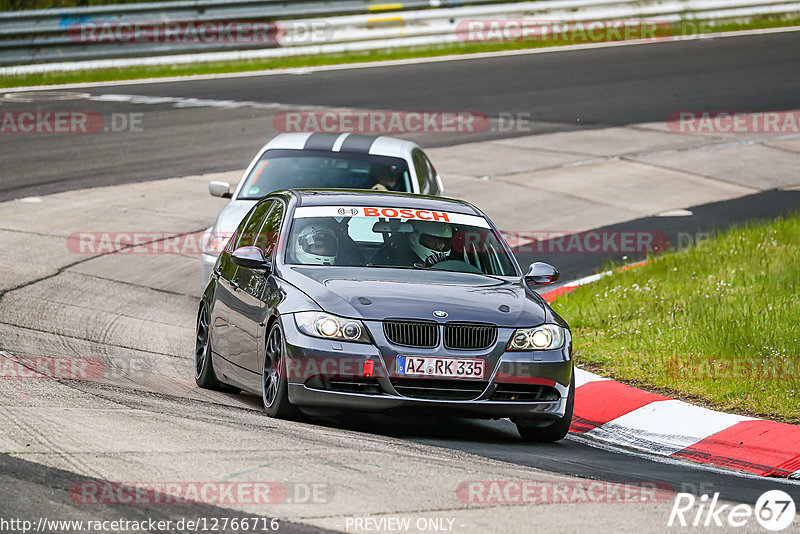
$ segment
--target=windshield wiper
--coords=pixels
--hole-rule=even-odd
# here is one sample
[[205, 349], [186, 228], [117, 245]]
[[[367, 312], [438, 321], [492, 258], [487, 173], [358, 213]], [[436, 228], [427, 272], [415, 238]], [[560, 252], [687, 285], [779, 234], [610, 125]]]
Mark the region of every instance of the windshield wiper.
[[413, 269], [416, 268], [411, 266], [393, 265], [375, 264], [371, 263], [368, 263], [364, 265], [367, 267], [387, 268], [398, 269]]

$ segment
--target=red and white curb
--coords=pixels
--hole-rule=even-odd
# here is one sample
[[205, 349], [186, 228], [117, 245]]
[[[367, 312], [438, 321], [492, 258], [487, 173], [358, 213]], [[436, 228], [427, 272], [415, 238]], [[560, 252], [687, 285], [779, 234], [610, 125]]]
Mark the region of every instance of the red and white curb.
[[[569, 282], [563, 285], [551, 290], [543, 292], [539, 295], [547, 302], [551, 302], [557, 297], [570, 292], [581, 286], [594, 282], [612, 274], [615, 271], [607, 271], [592, 275]], [[640, 262], [626, 265], [617, 270], [626, 270], [647, 264], [647, 260], [645, 260]]]
[[[602, 442], [668, 457], [765, 476], [789, 478], [800, 478], [800, 426], [719, 412], [641, 390], [581, 369], [576, 369], [576, 396], [571, 432]], [[581, 286], [611, 275], [613, 271], [608, 271], [570, 282], [553, 290], [541, 294], [548, 302]], [[631, 268], [647, 263], [641, 262], [623, 268]]]
[[766, 476], [800, 478], [800, 426], [781, 423], [719, 412], [641, 390], [576, 368], [576, 398], [571, 431], [599, 441], [664, 456]]

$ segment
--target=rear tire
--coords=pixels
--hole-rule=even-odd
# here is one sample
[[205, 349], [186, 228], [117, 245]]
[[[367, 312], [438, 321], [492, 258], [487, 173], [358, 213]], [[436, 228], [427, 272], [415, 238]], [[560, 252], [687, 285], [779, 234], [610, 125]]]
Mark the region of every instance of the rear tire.
[[222, 385], [217, 378], [214, 372], [210, 340], [210, 323], [208, 310], [205, 304], [203, 304], [198, 314], [196, 336], [195, 363], [195, 379], [198, 386], [205, 389], [220, 390]]
[[262, 375], [262, 400], [267, 416], [280, 419], [297, 420], [303, 416], [296, 406], [290, 403], [288, 396], [288, 381], [285, 357], [285, 342], [282, 329], [279, 321], [275, 321], [272, 325], [267, 336], [265, 360]]
[[568, 394], [566, 410], [564, 416], [547, 426], [535, 426], [539, 421], [533, 420], [529, 421], [523, 420], [516, 421], [516, 425], [519, 433], [523, 441], [530, 442], [538, 442], [542, 443], [559, 441], [564, 438], [568, 434], [572, 419], [574, 406], [575, 388], [575, 377], [573, 371]]

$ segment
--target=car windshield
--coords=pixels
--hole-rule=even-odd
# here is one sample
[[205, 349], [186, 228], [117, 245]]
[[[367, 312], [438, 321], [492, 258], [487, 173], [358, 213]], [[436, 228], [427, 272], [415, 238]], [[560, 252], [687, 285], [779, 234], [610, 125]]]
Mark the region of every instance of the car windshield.
[[354, 206], [305, 206], [296, 208], [285, 252], [285, 263], [290, 264], [385, 268], [427, 269], [501, 276], [517, 276], [513, 262], [501, 242], [502, 237], [495, 232], [484, 217], [436, 210]]
[[274, 191], [285, 189], [312, 188], [316, 189], [337, 188], [413, 192], [408, 167], [404, 159], [375, 155], [306, 150], [268, 150], [253, 168], [242, 187], [237, 198], [241, 200], [252, 200], [259, 199]]

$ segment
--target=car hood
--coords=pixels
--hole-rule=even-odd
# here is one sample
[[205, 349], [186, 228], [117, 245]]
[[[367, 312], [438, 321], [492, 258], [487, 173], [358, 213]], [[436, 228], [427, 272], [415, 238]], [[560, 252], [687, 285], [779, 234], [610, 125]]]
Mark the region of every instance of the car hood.
[[258, 200], [232, 200], [224, 207], [218, 216], [216, 221], [212, 229], [213, 232], [229, 235], [234, 232], [244, 217]]
[[442, 322], [455, 321], [489, 322], [502, 326], [534, 326], [544, 322], [551, 316], [544, 302], [536, 293], [527, 289], [521, 278], [499, 278], [472, 274], [425, 270], [366, 268], [292, 266], [284, 269], [283, 277], [311, 297], [323, 310], [340, 316], [378, 320], [393, 318], [438, 320], [433, 314], [436, 310], [447, 312], [447, 317], [438, 319]]

